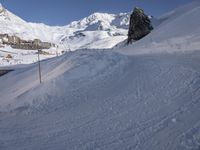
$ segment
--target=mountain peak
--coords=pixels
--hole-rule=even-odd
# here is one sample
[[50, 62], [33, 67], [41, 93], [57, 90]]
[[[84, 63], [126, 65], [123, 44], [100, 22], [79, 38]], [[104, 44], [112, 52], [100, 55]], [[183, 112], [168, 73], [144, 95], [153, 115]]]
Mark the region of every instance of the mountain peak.
[[10, 20], [8, 12], [3, 6], [0, 2], [0, 16], [7, 20]]
[[93, 13], [87, 17], [84, 18], [78, 21], [75, 21], [69, 24], [69, 27], [80, 29], [80, 28], [88, 30], [105, 30], [113, 28], [120, 27], [125, 28], [126, 25], [127, 27], [129, 20], [129, 15], [126, 14], [128, 13], [113, 14], [97, 12], [96, 12], [94, 13]]
[[0, 2], [0, 13], [7, 11], [6, 10]]
[[114, 14], [103, 13], [99, 12], [94, 12], [96, 13], [92, 13], [89, 17], [93, 17], [98, 18], [110, 16], [114, 16]]
[[105, 21], [109, 21], [109, 22], [114, 19], [115, 15], [113, 14], [111, 14], [105, 13], [96, 12], [92, 14], [91, 15], [87, 17], [86, 16], [87, 20], [92, 21], [100, 21], [98, 20]]

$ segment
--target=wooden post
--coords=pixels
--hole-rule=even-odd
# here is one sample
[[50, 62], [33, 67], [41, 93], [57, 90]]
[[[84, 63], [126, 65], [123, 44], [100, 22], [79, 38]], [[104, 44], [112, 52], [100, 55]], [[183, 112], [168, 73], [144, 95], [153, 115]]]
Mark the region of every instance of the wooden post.
[[58, 58], [58, 44], [56, 47], [56, 55]]
[[40, 58], [39, 54], [41, 51], [42, 50], [38, 50], [38, 65], [39, 73], [39, 77], [40, 85], [42, 82], [41, 71]]

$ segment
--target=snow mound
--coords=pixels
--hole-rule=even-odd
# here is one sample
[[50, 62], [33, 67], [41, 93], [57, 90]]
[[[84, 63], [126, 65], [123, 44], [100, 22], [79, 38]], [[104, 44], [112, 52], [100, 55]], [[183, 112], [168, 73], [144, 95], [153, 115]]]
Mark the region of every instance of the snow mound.
[[[124, 56], [117, 54], [112, 54], [114, 53], [102, 50], [81, 50], [74, 53], [75, 52], [70, 52], [64, 55], [59, 58], [55, 59], [55, 61], [49, 60], [42, 63], [42, 74], [44, 83], [50, 81], [49, 85], [53, 83], [52, 79], [56, 81], [60, 78], [64, 79], [66, 84], [65, 83], [61, 89], [71, 88], [68, 83], [79, 81], [79, 82], [85, 78], [95, 79], [99, 76], [103, 76], [105, 71], [106, 72], [113, 69], [119, 65], [123, 61]], [[37, 99], [34, 95], [33, 98], [28, 100], [25, 95], [29, 95], [29, 89], [38, 90], [38, 68], [37, 64], [32, 64], [34, 65], [28, 66], [28, 72], [26, 67], [10, 74], [10, 76], [15, 76], [11, 80], [4, 82], [2, 77], [1, 80], [1, 84], [0, 88], [2, 92], [9, 92], [14, 93], [9, 96], [6, 94], [2, 95], [1, 100], [2, 98], [0, 110], [1, 112], [5, 109], [12, 110], [21, 103], [24, 104], [20, 107], [24, 107], [23, 105], [30, 104], [34, 103], [38, 98], [38, 102], [44, 102], [40, 99], [46, 99], [46, 96], [43, 98], [40, 97], [44, 91], [48, 92], [47, 84], [44, 84], [45, 87], [38, 96]], [[15, 86], [6, 88], [4, 85], [8, 84], [12, 84], [15, 80], [20, 82], [15, 82]], [[31, 80], [31, 82], [25, 86], [23, 86], [24, 83]], [[18, 87], [23, 87], [22, 89], [18, 89]], [[49, 94], [53, 92], [54, 91], [49, 91]], [[23, 81], [18, 79], [23, 78]], [[59, 89], [55, 91], [61, 91]], [[24, 75], [24, 71], [26, 72]], [[21, 98], [24, 97], [26, 98]]]

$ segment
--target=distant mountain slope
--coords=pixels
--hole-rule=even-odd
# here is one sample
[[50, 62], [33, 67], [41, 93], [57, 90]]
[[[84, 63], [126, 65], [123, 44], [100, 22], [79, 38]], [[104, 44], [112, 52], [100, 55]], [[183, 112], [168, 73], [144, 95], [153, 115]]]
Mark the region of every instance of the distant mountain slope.
[[[122, 42], [127, 39], [128, 29], [129, 23], [130, 13], [111, 14], [105, 13], [94, 13], [89, 16], [77, 21], [74, 21], [69, 24], [65, 26], [50, 26], [40, 23], [33, 23], [27, 22], [12, 13], [1, 5], [0, 6], [0, 34], [4, 34], [15, 35], [22, 39], [27, 40], [39, 39], [44, 42], [48, 42], [56, 44], [56, 47], [47, 50], [51, 55], [40, 56], [43, 59], [49, 58], [57, 56], [57, 54], [61, 55], [65, 51], [73, 51], [79, 49], [106, 49], [113, 48], [117, 44]], [[32, 63], [37, 61], [37, 55], [35, 51], [26, 51], [18, 49], [13, 49], [8, 46], [1, 47], [0, 56], [0, 65], [6, 65], [23, 64]], [[160, 20], [157, 19], [150, 16], [150, 17], [155, 28], [157, 26], [160, 24]], [[4, 58], [11, 52], [13, 58], [11, 59]]]
[[[41, 39], [40, 40], [54, 43], [60, 45], [67, 43], [71, 44], [71, 49], [78, 48], [70, 43], [76, 42], [80, 38], [81, 38], [79, 33], [82, 33], [83, 36], [86, 31], [88, 33], [84, 37], [85, 43], [78, 45], [78, 47], [84, 46], [89, 44], [90, 40], [94, 36], [98, 35], [92, 32], [98, 31], [99, 33], [97, 38], [93, 38], [97, 40], [114, 36], [121, 36], [123, 40], [127, 33], [127, 29], [129, 20], [129, 16], [128, 13], [120, 14], [116, 15], [112, 14], [100, 13], [95, 13], [81, 20], [72, 22], [68, 25], [60, 27], [47, 26], [46, 24], [29, 23], [23, 20], [12, 13], [6, 9], [0, 4], [0, 33], [4, 34], [5, 33], [18, 36], [25, 40]], [[109, 48], [111, 47], [106, 47]]]
[[[50, 26], [40, 23], [30, 23], [25, 21], [12, 13], [1, 5], [0, 6], [0, 34], [4, 34], [15, 35], [19, 37], [24, 40], [28, 40], [39, 39], [45, 42], [50, 42], [55, 44], [59, 47], [52, 48], [47, 50], [51, 55], [41, 56], [42, 59], [49, 58], [57, 56], [57, 52], [60, 56], [63, 51], [73, 51], [77, 49], [88, 48], [93, 48], [98, 49], [105, 48], [105, 49], [114, 47], [118, 43], [126, 39], [127, 37], [127, 30], [129, 22], [129, 13], [112, 14], [102, 13], [95, 13], [78, 21], [75, 21], [65, 26]], [[26, 51], [18, 49], [13, 49], [7, 46], [1, 47], [0, 56], [0, 65], [6, 65], [30, 63], [37, 61], [37, 56], [36, 52], [32, 51]], [[13, 58], [11, 59], [4, 58], [9, 54], [11, 54]]]

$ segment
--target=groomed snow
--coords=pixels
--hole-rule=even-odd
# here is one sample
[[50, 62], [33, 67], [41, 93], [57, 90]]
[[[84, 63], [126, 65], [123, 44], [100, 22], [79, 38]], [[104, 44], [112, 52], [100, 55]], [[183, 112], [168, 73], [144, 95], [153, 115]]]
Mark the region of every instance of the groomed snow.
[[197, 149], [199, 140], [200, 117], [199, 113], [200, 103], [199, 99], [200, 92], [199, 88], [200, 74], [200, 53], [172, 55], [168, 54], [131, 56], [127, 56], [109, 51], [96, 50], [86, 51], [83, 50], [70, 53], [58, 58], [42, 62], [42, 75], [43, 83], [39, 86], [37, 64], [22, 68], [8, 74], [0, 78], [0, 93], [1, 97], [0, 118], [0, 146], [3, 150], [40, 149], [46, 150], [63, 149], [108, 149], [112, 150], [131, 149], [166, 149], [164, 150], [178, 149], [183, 150], [190, 146]]

